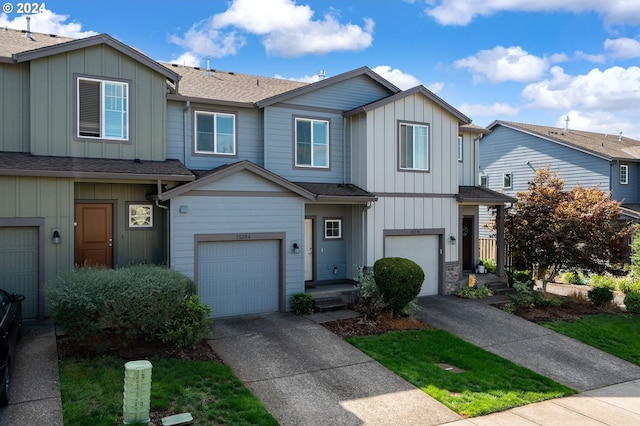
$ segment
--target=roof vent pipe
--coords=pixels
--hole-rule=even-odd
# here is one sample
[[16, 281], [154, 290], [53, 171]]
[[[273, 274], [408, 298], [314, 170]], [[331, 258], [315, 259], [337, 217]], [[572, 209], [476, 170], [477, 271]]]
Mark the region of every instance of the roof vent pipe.
[[623, 141], [623, 137], [622, 136], [623, 132], [621, 132], [623, 131], [619, 132], [619, 139], [618, 137], [619, 142], [622, 142]]
[[205, 73], [205, 75], [209, 76], [211, 75], [210, 64], [210, 58], [207, 58], [207, 65]]
[[565, 132], [568, 133], [569, 131], [569, 123], [570, 119], [569, 116], [566, 116], [565, 119]]
[[326, 77], [325, 70], [321, 69], [322, 70], [319, 70], [318, 74], [319, 80], [323, 80]]
[[30, 23], [31, 17], [27, 16], [26, 18], [27, 28], [25, 36], [29, 38], [32, 38], [32, 35], [30, 29]]

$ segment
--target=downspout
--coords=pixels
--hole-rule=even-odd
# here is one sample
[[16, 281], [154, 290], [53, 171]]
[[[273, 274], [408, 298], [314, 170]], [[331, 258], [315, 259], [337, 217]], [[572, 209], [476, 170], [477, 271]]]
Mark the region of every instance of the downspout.
[[346, 138], [347, 132], [346, 130], [347, 120], [345, 116], [343, 119], [343, 185], [346, 185], [347, 181], [346, 182], [347, 176], [347, 159], [346, 152], [347, 154], [346, 143]]
[[190, 110], [190, 102], [188, 99], [185, 104], [185, 108], [183, 110], [183, 130], [184, 152], [184, 161], [185, 167], [189, 168], [188, 160], [189, 156], [189, 143], [187, 139], [187, 132], [188, 114]]

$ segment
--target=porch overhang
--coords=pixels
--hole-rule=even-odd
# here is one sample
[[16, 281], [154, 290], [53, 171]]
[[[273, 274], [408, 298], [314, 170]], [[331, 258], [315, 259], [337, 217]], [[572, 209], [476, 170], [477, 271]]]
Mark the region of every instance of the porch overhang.
[[377, 201], [378, 197], [371, 193], [353, 184], [316, 183], [299, 182], [295, 182], [296, 185], [315, 195], [315, 201], [321, 202], [325, 202], [349, 204], [364, 204]]
[[515, 198], [502, 193], [481, 187], [473, 186], [459, 186], [459, 190], [456, 199], [460, 204], [471, 205], [502, 205], [514, 203], [518, 200]]

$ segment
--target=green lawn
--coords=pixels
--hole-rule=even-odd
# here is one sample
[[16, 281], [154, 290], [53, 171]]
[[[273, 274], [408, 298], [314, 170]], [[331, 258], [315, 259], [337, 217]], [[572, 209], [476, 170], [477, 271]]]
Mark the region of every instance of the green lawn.
[[[194, 425], [278, 425], [277, 421], [268, 413], [262, 404], [234, 375], [228, 367], [217, 361], [195, 361], [171, 359], [157, 359], [151, 361], [153, 367], [152, 372], [151, 411], [175, 409], [177, 413], [190, 412], [194, 419]], [[87, 426], [116, 425], [118, 416], [122, 416], [124, 376], [124, 361], [111, 357], [90, 359], [63, 359], [59, 361], [60, 380], [63, 409], [64, 423], [76, 426]]]
[[[468, 343], [443, 330], [414, 330], [408, 331], [391, 332], [375, 336], [360, 336], [347, 339], [350, 343], [376, 360], [386, 367], [461, 415], [471, 417], [490, 413], [549, 399], [574, 394], [574, 390]], [[460, 368], [465, 371], [458, 373], [444, 370], [435, 364], [444, 363]]]
[[640, 366], [640, 315], [624, 314], [603, 314], [588, 315], [579, 320], [570, 322], [560, 321], [547, 322], [540, 324], [546, 327], [635, 364]]

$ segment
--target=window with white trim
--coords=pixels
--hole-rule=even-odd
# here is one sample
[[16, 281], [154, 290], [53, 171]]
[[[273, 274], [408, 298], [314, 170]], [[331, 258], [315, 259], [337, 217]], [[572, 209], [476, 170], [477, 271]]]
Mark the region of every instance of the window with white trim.
[[325, 239], [342, 239], [342, 219], [326, 219], [324, 229], [325, 227], [324, 236]]
[[463, 138], [460, 134], [457, 139], [457, 157], [458, 161], [463, 161]]
[[129, 83], [118, 81], [110, 81], [81, 77], [77, 77], [77, 122], [76, 137], [81, 138], [90, 138], [128, 141], [129, 137]]
[[400, 169], [411, 170], [428, 171], [429, 161], [429, 127], [426, 125], [421, 125], [404, 123], [400, 123], [399, 136]]
[[204, 111], [196, 111], [194, 117], [195, 153], [204, 154], [235, 155], [236, 151], [236, 127], [234, 114]]
[[513, 174], [511, 173], [504, 173], [503, 176], [503, 188], [512, 188], [513, 182]]
[[626, 185], [627, 183], [628, 185], [628, 165], [620, 165], [620, 184]]
[[479, 179], [480, 183], [480, 187], [484, 188], [488, 188], [488, 175], [484, 174], [480, 174]]
[[137, 229], [144, 228], [154, 228], [153, 217], [153, 205], [149, 203], [128, 203], [128, 227]]
[[325, 168], [329, 168], [329, 121], [303, 118], [295, 118], [295, 166]]

